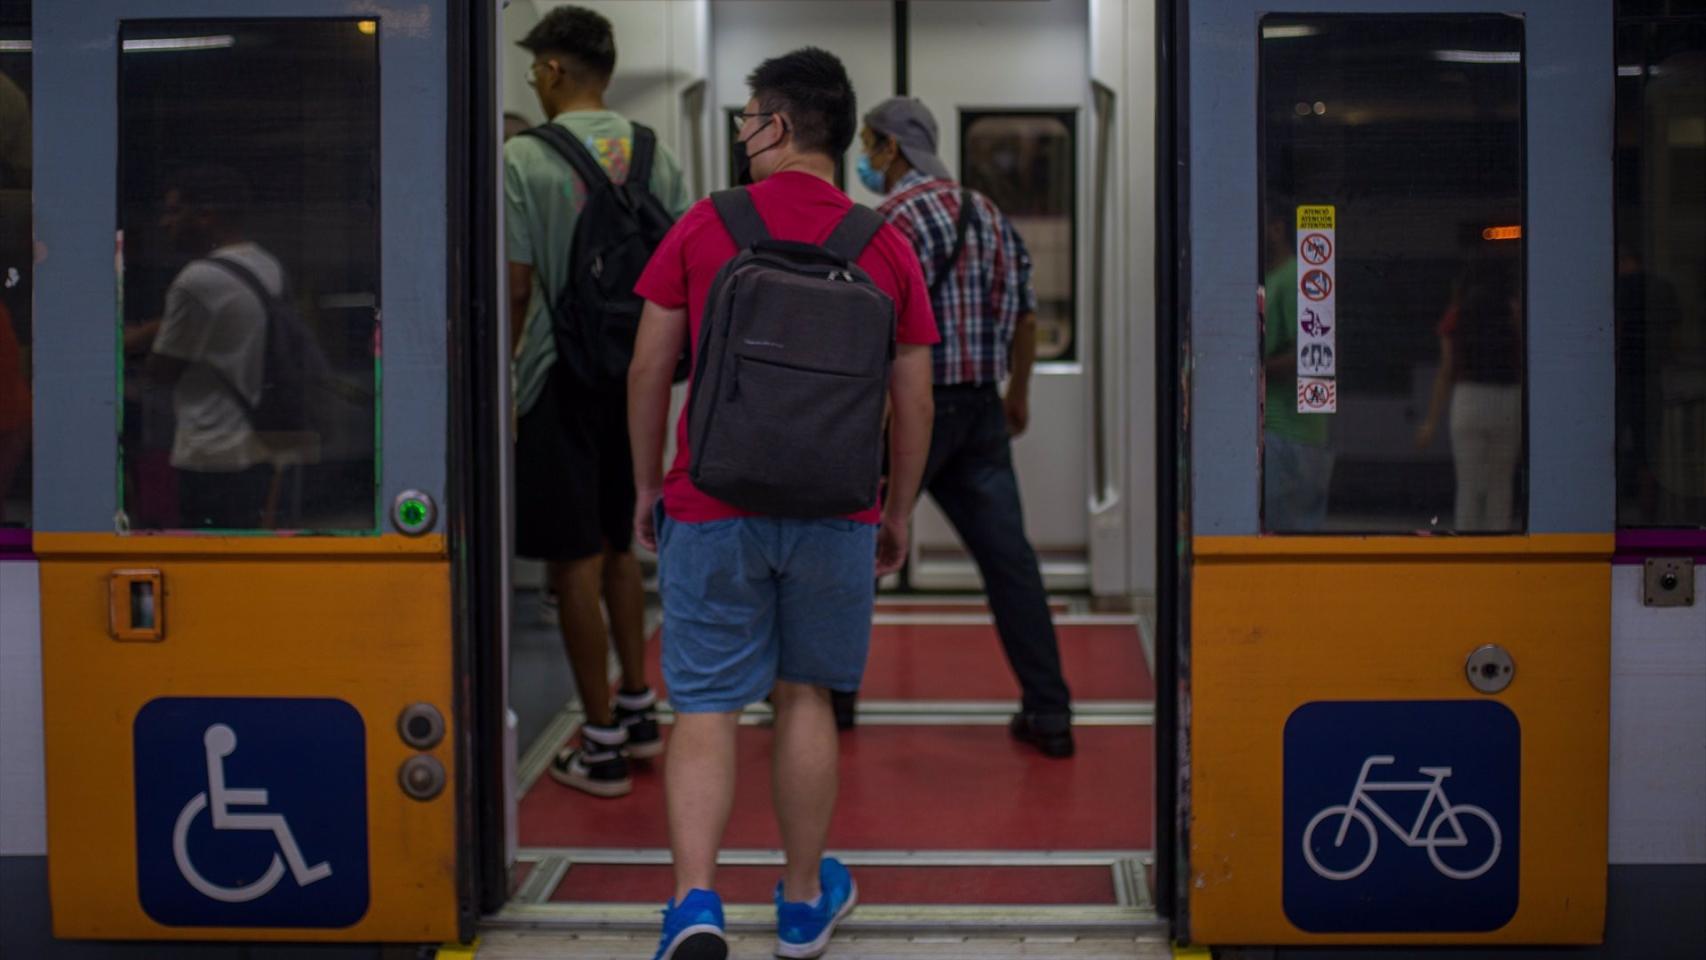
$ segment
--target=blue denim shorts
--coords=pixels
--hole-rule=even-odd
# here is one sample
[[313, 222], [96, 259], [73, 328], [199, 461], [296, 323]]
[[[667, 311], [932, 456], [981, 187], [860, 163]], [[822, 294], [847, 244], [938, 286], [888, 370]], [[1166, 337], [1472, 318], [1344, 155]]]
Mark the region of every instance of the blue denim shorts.
[[769, 518], [739, 518], [688, 524], [660, 516], [658, 520], [660, 593], [663, 607], [663, 669], [670, 705], [678, 712], [733, 712], [766, 698], [778, 679], [844, 691], [858, 690], [868, 651], [874, 605], [876, 526], [842, 519], [800, 520]]

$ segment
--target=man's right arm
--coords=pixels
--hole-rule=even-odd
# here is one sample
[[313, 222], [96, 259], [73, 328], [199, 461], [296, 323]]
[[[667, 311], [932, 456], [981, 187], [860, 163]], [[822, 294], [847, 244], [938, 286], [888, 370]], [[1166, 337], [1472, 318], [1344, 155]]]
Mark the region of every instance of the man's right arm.
[[512, 357], [519, 351], [531, 298], [535, 260], [528, 187], [521, 163], [522, 142], [530, 138], [516, 137], [504, 148], [505, 245], [508, 268], [509, 331]]
[[637, 541], [649, 550], [656, 550], [656, 531], [652, 523], [652, 508], [661, 495], [663, 471], [663, 453], [673, 374], [682, 349], [687, 340], [688, 314], [686, 307], [667, 308], [648, 300], [644, 305], [628, 376], [628, 422], [636, 496], [634, 527]]

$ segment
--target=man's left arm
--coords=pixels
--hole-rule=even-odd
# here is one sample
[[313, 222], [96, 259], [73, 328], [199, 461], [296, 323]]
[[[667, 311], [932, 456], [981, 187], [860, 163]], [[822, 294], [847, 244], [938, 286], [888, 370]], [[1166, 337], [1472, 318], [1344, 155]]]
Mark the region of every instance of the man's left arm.
[[1008, 287], [1017, 301], [1014, 305], [1017, 311], [1010, 343], [1009, 381], [1003, 403], [1010, 436], [1019, 436], [1029, 427], [1029, 392], [1036, 355], [1037, 329], [1031, 259], [1021, 237], [1004, 216], [1002, 221], [1005, 244], [1010, 250], [1009, 263], [1014, 275]]

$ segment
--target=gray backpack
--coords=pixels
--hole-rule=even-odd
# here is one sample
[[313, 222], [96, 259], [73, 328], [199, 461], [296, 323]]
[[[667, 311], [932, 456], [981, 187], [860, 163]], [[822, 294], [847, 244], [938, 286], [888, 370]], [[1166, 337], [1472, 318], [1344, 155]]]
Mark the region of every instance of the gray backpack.
[[739, 250], [712, 283], [697, 345], [688, 416], [691, 479], [701, 491], [738, 508], [762, 515], [797, 518], [831, 517], [859, 512], [877, 503], [881, 473], [885, 405], [895, 348], [895, 303], [854, 262], [884, 223], [872, 209], [855, 204], [821, 247], [772, 239], [745, 188], [715, 192], [710, 199]]

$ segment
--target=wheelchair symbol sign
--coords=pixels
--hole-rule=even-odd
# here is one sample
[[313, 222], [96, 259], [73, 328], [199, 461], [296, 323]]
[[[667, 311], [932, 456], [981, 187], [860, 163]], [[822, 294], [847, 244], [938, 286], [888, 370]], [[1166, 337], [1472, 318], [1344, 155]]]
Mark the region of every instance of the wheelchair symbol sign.
[[344, 927], [365, 916], [369, 900], [366, 813], [365, 728], [359, 713], [342, 700], [162, 698], [145, 705], [134, 722], [139, 898], [147, 914], [164, 925], [194, 926]]

